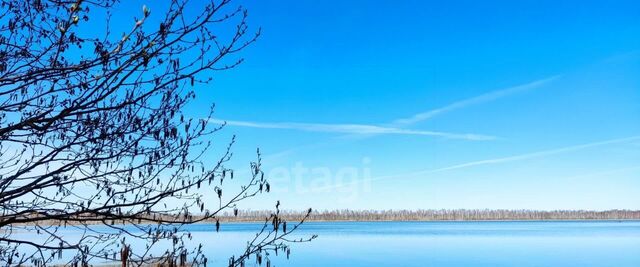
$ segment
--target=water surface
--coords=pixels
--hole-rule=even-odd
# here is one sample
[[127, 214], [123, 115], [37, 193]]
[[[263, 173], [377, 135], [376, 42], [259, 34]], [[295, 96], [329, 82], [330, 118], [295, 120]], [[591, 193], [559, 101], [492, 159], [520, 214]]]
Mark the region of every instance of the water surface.
[[[613, 221], [579, 222], [564, 221], [562, 222], [336, 222], [308, 223], [299, 234], [319, 234], [318, 239], [308, 244], [302, 244], [295, 246], [290, 259], [275, 258], [274, 262], [276, 266], [443, 266], [447, 267], [460, 266], [595, 266], [640, 267], [640, 222], [621, 222]], [[222, 237], [234, 239], [251, 230], [251, 225], [227, 225]], [[219, 248], [209, 250], [212, 256], [223, 246], [215, 246]]]
[[[640, 221], [602, 221], [506, 222], [308, 222], [297, 232], [296, 236], [320, 235], [314, 242], [293, 245], [290, 260], [283, 257], [271, 257], [272, 266], [440, 266], [446, 267], [463, 266], [563, 266], [598, 267], [602, 266], [631, 267], [640, 267]], [[186, 228], [193, 233], [193, 243], [204, 243], [205, 254], [210, 258], [209, 266], [226, 266], [230, 255], [237, 254], [254, 234], [260, 225], [252, 223], [224, 223], [220, 232], [215, 232], [215, 226], [210, 224], [191, 225]], [[73, 230], [64, 235], [73, 236]], [[253, 261], [248, 266], [255, 265]]]

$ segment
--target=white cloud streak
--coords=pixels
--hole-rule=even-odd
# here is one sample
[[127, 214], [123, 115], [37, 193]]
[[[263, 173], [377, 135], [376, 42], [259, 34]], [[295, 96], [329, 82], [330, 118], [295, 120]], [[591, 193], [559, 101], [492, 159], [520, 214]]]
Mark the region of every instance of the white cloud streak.
[[[425, 175], [459, 169], [469, 168], [477, 166], [496, 164], [518, 161], [525, 160], [558, 154], [577, 151], [590, 148], [614, 144], [627, 143], [633, 144], [634, 141], [640, 141], [640, 136], [633, 136], [631, 137], [613, 139], [565, 147], [529, 153], [499, 158], [475, 161], [453, 165], [445, 167], [412, 172], [410, 173], [379, 176], [368, 180], [368, 182], [396, 179], [425, 178]], [[632, 167], [610, 170], [605, 172], [588, 174], [584, 174], [579, 176], [569, 178], [574, 179], [577, 177], [598, 176], [623, 171], [635, 170], [640, 168], [640, 166], [632, 166]], [[321, 189], [327, 189], [353, 185], [364, 182], [364, 180], [358, 180], [348, 184], [331, 186]]]
[[[434, 173], [452, 170], [468, 168], [477, 166], [497, 164], [511, 162], [543, 157], [558, 154], [576, 151], [596, 147], [607, 145], [631, 142], [640, 140], [640, 136], [633, 136], [631, 137], [621, 138], [589, 143], [541, 151], [517, 155], [491, 159], [481, 160], [458, 164], [440, 168], [420, 171], [410, 173], [402, 176], [414, 176], [422, 174]], [[401, 175], [393, 175], [393, 177], [398, 177]], [[382, 178], [390, 178], [391, 176], [386, 177], [379, 177]]]
[[225, 123], [230, 126], [269, 129], [284, 129], [305, 131], [312, 132], [321, 132], [366, 135], [392, 134], [399, 135], [417, 135], [439, 137], [451, 139], [459, 139], [477, 141], [496, 140], [495, 136], [467, 133], [454, 133], [433, 131], [405, 129], [400, 127], [420, 122], [445, 113], [472, 105], [479, 104], [521, 92], [537, 88], [558, 78], [560, 76], [554, 76], [548, 78], [535, 81], [525, 84], [505, 89], [493, 91], [488, 93], [456, 102], [443, 107], [416, 114], [410, 117], [398, 119], [392, 122], [390, 126], [384, 126], [360, 124], [333, 124], [311, 123], [278, 122], [274, 123], [257, 122], [249, 121], [239, 121], [215, 119], [210, 119], [209, 123], [221, 124]]
[[490, 92], [477, 96], [455, 102], [445, 106], [416, 114], [410, 117], [398, 119], [392, 122], [393, 125], [404, 126], [427, 120], [442, 114], [469, 106], [487, 102], [511, 95], [541, 87], [542, 86], [559, 78], [561, 76], [553, 76], [548, 78], [534, 81], [529, 83]]
[[210, 119], [209, 123], [224, 124], [231, 126], [256, 128], [271, 129], [284, 129], [305, 131], [314, 132], [342, 133], [351, 134], [385, 134], [408, 135], [415, 135], [430, 136], [454, 139], [460, 139], [478, 141], [492, 140], [496, 137], [476, 134], [442, 132], [436, 131], [430, 131], [403, 129], [394, 127], [386, 127], [373, 125], [357, 124], [333, 124], [311, 123], [299, 123], [287, 122], [269, 123], [245, 121], [222, 120], [218, 119]]

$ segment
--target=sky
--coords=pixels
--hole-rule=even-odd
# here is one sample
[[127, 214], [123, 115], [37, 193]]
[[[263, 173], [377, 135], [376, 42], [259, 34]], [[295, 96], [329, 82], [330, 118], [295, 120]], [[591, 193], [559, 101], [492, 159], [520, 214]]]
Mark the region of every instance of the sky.
[[640, 209], [640, 3], [632, 1], [240, 1], [249, 11], [249, 29], [261, 28], [262, 34], [257, 42], [242, 52], [245, 62], [236, 69], [216, 74], [213, 85], [197, 90], [198, 97], [186, 110], [194, 117], [202, 116], [203, 107], [216, 102], [216, 112], [210, 123], [216, 125], [226, 120], [227, 125], [214, 139], [218, 147], [209, 153], [212, 160], [234, 134], [237, 138], [232, 165], [240, 174], [256, 157], [255, 150], [260, 147], [264, 169], [274, 189], [270, 194], [245, 202], [240, 208], [249, 209], [271, 208], [278, 199], [285, 209], [456, 209]]

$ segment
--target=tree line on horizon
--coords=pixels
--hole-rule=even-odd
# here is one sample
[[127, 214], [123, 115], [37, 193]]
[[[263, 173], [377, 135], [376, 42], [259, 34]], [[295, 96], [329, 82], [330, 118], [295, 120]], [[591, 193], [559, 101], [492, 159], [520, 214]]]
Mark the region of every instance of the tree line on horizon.
[[[499, 220], [640, 220], [640, 210], [606, 210], [602, 211], [582, 210], [551, 210], [553, 211], [518, 209], [520, 210], [497, 209], [445, 209], [405, 210], [351, 210], [344, 209], [340, 210], [328, 210], [312, 212], [307, 221], [430, 221]], [[271, 211], [262, 210], [248, 211], [238, 211], [238, 214], [227, 213], [222, 215], [221, 219], [229, 221], [260, 221], [269, 216]], [[281, 216], [290, 220], [295, 220], [305, 216], [308, 212], [290, 211], [280, 211]]]

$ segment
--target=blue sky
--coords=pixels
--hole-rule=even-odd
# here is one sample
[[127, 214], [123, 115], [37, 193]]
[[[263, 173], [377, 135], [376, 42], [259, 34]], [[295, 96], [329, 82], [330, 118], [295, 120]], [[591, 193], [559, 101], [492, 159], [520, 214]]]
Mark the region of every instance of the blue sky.
[[257, 43], [244, 51], [245, 63], [236, 69], [217, 74], [213, 86], [198, 91], [198, 98], [187, 110], [196, 118], [210, 101], [217, 104], [215, 119], [230, 124], [215, 138], [221, 149], [233, 133], [238, 137], [232, 166], [246, 169], [258, 146], [264, 155], [264, 166], [276, 189], [273, 193], [248, 202], [244, 208], [258, 209], [271, 207], [276, 200], [282, 200], [284, 208], [351, 209], [507, 208], [552, 209], [640, 209], [640, 28], [640, 4], [636, 1], [438, 1], [241, 1], [249, 10], [250, 27], [262, 27], [262, 35]]

